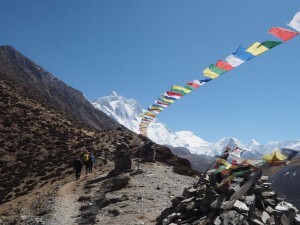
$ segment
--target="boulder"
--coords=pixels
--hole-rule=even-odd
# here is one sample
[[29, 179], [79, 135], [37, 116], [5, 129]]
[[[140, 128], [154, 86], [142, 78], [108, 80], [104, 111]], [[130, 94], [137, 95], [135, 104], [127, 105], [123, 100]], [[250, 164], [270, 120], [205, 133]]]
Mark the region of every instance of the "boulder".
[[234, 203], [234, 209], [239, 212], [242, 213], [248, 212], [249, 210], [249, 209], [246, 204], [238, 200]]

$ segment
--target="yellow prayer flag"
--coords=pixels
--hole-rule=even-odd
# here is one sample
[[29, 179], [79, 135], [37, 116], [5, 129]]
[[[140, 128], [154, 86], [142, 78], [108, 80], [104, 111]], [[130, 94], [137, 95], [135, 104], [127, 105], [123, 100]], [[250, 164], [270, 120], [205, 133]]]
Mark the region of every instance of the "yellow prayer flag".
[[207, 68], [204, 70], [203, 71], [204, 76], [210, 77], [210, 78], [214, 79], [220, 75], [216, 73], [211, 70], [212, 69]]
[[187, 93], [191, 92], [191, 90], [177, 85], [172, 86], [172, 89], [170, 90], [175, 90], [176, 91], [177, 90], [182, 91], [187, 94]]
[[262, 45], [260, 44], [262, 43], [256, 42], [250, 46], [250, 47], [245, 51], [248, 52], [256, 56], [261, 54], [270, 49], [268, 49], [268, 48]]

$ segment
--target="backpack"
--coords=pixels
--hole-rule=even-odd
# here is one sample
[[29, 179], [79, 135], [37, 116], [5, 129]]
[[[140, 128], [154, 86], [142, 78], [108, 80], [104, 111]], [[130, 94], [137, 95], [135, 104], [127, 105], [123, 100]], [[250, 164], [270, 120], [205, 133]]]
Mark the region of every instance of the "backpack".
[[84, 162], [88, 162], [89, 160], [89, 154], [84, 154], [83, 159]]
[[90, 162], [92, 164], [96, 163], [95, 162], [95, 157], [92, 155], [90, 155], [89, 163]]

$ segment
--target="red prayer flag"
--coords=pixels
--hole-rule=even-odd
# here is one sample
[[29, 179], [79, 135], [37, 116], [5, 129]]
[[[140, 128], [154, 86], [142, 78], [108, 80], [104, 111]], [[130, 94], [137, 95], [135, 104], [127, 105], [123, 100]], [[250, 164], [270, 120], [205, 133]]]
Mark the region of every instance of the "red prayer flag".
[[282, 40], [282, 41], [286, 41], [298, 35], [300, 33], [298, 33], [294, 31], [278, 27], [274, 27], [272, 28], [267, 32], [269, 33]]
[[183, 95], [182, 94], [170, 91], [167, 91], [167, 95], [171, 96], [175, 96], [182, 97]]
[[216, 67], [220, 68], [227, 71], [233, 69], [233, 68], [228, 62], [220, 60], [218, 60], [216, 64]]
[[187, 84], [190, 86], [194, 88], [198, 88], [200, 85], [200, 84], [193, 82], [188, 82]]
[[170, 104], [162, 102], [160, 102], [162, 101], [157, 101], [157, 104], [168, 106]]

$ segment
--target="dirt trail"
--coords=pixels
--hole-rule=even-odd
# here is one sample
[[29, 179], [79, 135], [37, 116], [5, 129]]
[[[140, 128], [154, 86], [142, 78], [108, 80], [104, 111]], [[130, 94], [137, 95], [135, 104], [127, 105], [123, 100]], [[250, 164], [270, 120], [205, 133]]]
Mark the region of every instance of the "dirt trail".
[[83, 182], [72, 181], [64, 185], [58, 190], [55, 202], [55, 208], [53, 214], [53, 220], [48, 223], [52, 225], [63, 224], [75, 224], [76, 217], [78, 214], [80, 206], [80, 203], [76, 200], [78, 200], [78, 197], [82, 191]]
[[[101, 198], [106, 199], [108, 205], [101, 208], [97, 208], [96, 225], [117, 225], [122, 224], [129, 225], [156, 224], [156, 219], [164, 209], [171, 206], [171, 201], [174, 197], [182, 194], [183, 189], [196, 181], [196, 179], [172, 173], [172, 167], [164, 165], [160, 163], [148, 163], [142, 165], [143, 173], [132, 176], [128, 186], [118, 191], [109, 191], [101, 197], [101, 191], [104, 191], [103, 186], [110, 179], [105, 177], [108, 173], [110, 165], [107, 165], [105, 171], [101, 170], [95, 170], [93, 174], [83, 175], [79, 181], [71, 181], [60, 187], [55, 196], [54, 209], [49, 221], [45, 221], [47, 225], [53, 225], [62, 224], [66, 225], [85, 224], [92, 224], [87, 222], [83, 222], [82, 218], [86, 218], [80, 209], [81, 207], [90, 206], [95, 204], [94, 200]], [[78, 201], [79, 197], [87, 197], [88, 200], [81, 202]], [[94, 183], [89, 188], [85, 185], [90, 182]]]
[[[53, 207], [53, 211], [50, 217], [46, 223], [48, 225], [56, 225], [60, 224], [69, 225], [73, 225], [78, 224], [77, 220], [80, 213], [80, 208], [83, 204], [77, 200], [85, 194], [84, 187], [86, 184], [86, 182], [96, 178], [98, 175], [103, 173], [103, 168], [98, 167], [94, 169], [93, 174], [85, 174], [85, 170], [83, 168], [81, 178], [78, 180], [73, 180], [61, 186], [58, 190], [55, 195], [55, 202]], [[112, 167], [109, 164], [108, 168]]]

